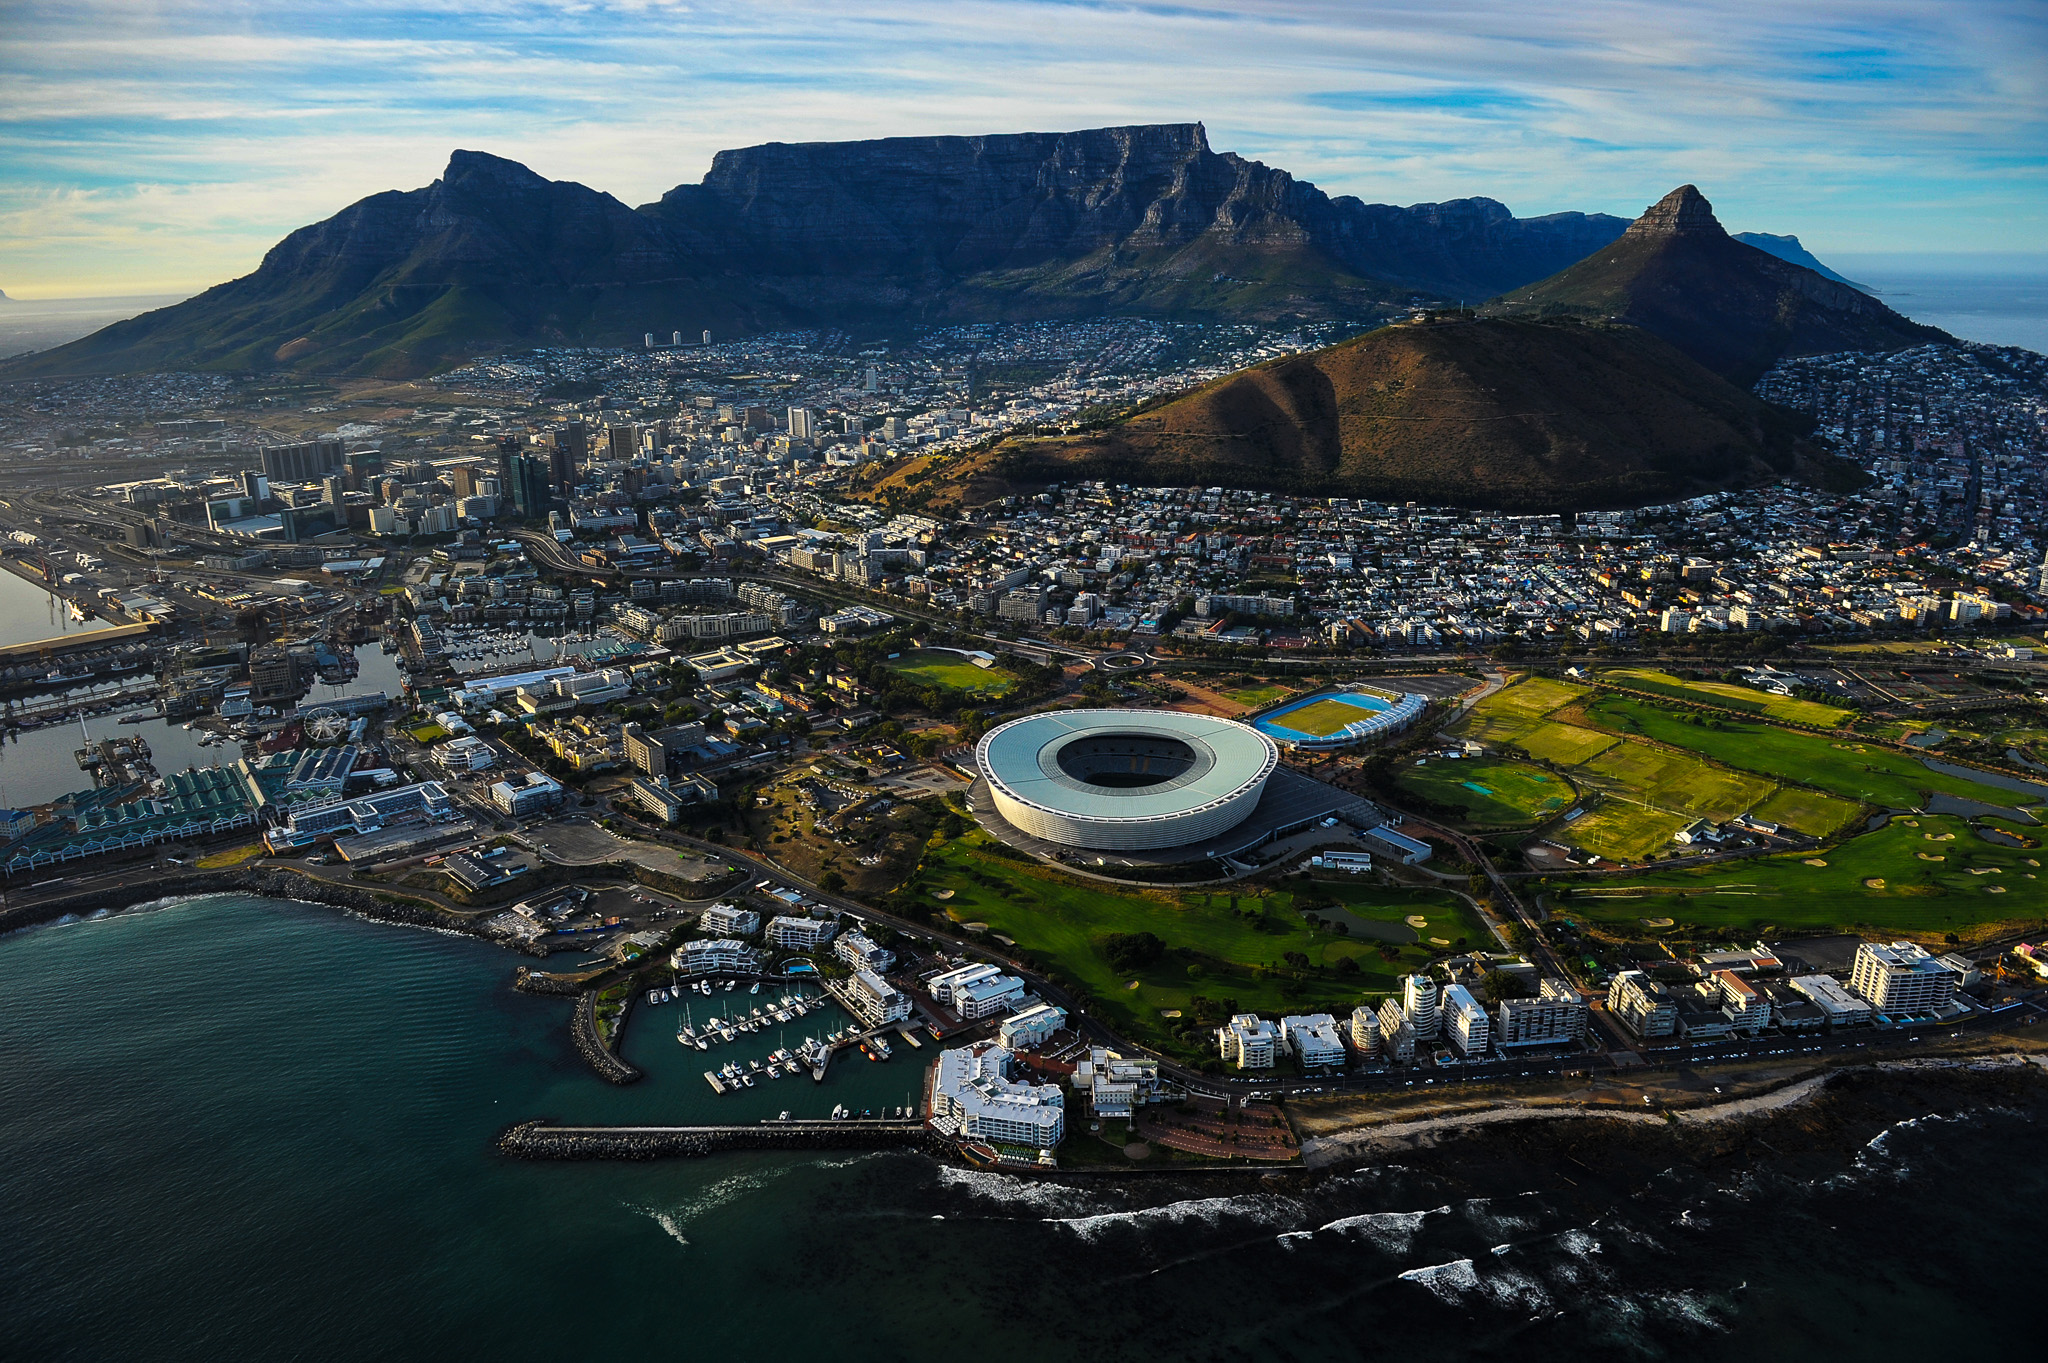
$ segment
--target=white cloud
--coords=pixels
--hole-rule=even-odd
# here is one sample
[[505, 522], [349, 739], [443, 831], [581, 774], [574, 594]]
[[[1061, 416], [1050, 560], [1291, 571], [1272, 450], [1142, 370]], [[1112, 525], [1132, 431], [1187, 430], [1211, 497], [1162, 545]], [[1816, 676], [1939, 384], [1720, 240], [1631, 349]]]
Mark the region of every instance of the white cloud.
[[183, 0], [0, 5], [0, 288], [99, 280], [103, 289], [145, 288], [242, 273], [284, 232], [370, 192], [426, 183], [455, 146], [477, 146], [640, 203], [702, 173], [715, 150], [749, 143], [1204, 119], [1214, 144], [1278, 164], [1332, 192], [1403, 203], [1486, 193], [1528, 214], [1574, 208], [1630, 213], [1683, 179], [1701, 183], [1734, 226], [1798, 232], [1818, 248], [1994, 247], [2044, 235], [2043, 11], [2030, 0], [1739, 3], [1735, 0], [1527, 0], [1517, 3], [1249, 0], [1233, 6], [966, 0], [614, 3], [195, 3]]

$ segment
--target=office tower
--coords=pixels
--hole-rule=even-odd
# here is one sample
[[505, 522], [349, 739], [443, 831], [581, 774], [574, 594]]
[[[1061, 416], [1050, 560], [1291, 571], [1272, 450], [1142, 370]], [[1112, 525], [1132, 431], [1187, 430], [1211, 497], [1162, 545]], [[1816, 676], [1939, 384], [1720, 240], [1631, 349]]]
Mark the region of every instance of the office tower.
[[263, 447], [260, 452], [263, 475], [274, 481], [306, 482], [320, 478], [344, 462], [342, 441], [337, 440], [313, 440]]
[[335, 505], [343, 503], [346, 489], [344, 476], [330, 475], [323, 480], [323, 501]]
[[473, 468], [462, 467], [451, 471], [451, 486], [457, 497], [469, 497], [477, 494], [478, 471]]
[[807, 407], [790, 407], [787, 412], [788, 435], [793, 440], [810, 440], [814, 432], [814, 418], [812, 413]]
[[547, 514], [554, 499], [549, 459], [521, 454], [512, 457], [509, 483], [513, 502], [519, 516], [525, 519], [539, 519]]

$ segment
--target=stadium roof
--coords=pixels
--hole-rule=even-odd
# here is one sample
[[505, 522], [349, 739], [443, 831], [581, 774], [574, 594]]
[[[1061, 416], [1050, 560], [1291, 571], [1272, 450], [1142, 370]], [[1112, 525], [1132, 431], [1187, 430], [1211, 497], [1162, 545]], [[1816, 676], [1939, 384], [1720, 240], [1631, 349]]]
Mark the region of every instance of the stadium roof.
[[[1240, 795], [1248, 786], [1263, 781], [1278, 764], [1278, 749], [1271, 739], [1247, 726], [1212, 717], [1171, 712], [1111, 709], [1053, 711], [1005, 723], [982, 739], [980, 758], [985, 776], [1014, 799], [1086, 820], [1140, 821], [1168, 819], [1202, 810]], [[1153, 785], [1117, 788], [1090, 783], [1061, 770], [1060, 751], [1080, 739], [1112, 739], [1125, 737], [1175, 740], [1191, 749], [1194, 761], [1183, 772]]]

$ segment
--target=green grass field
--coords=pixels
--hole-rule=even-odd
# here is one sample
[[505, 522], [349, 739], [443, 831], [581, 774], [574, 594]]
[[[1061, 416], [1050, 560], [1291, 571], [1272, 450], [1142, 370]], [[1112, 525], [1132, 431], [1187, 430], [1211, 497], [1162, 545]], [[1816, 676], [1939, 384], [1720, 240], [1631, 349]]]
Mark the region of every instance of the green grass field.
[[1298, 709], [1269, 717], [1274, 723], [1313, 737], [1324, 737], [1338, 732], [1348, 725], [1371, 717], [1377, 712], [1332, 698], [1313, 702]]
[[1586, 694], [1587, 688], [1546, 678], [1531, 676], [1480, 701], [1474, 708], [1475, 713], [1521, 716], [1525, 718], [1539, 718]]
[[1294, 693], [1294, 688], [1278, 685], [1269, 684], [1256, 686], [1221, 690], [1216, 693], [1240, 705], [1255, 709], [1278, 701]]
[[1816, 838], [1825, 839], [1833, 836], [1849, 826], [1861, 812], [1861, 806], [1852, 801], [1796, 787], [1782, 786], [1753, 810], [1756, 817]]
[[1534, 824], [1566, 808], [1576, 796], [1576, 791], [1566, 779], [1523, 762], [1492, 758], [1471, 760], [1432, 759], [1426, 766], [1408, 765], [1397, 776], [1400, 787], [1439, 804], [1464, 806], [1468, 823], [1491, 826]]
[[1912, 756], [1879, 746], [1780, 728], [1760, 721], [1725, 718], [1694, 726], [1682, 714], [1627, 697], [1605, 696], [1587, 706], [1587, 714], [1602, 726], [1696, 751], [1732, 767], [1817, 788], [1846, 799], [1902, 809], [1919, 807], [1924, 789], [2007, 806], [2023, 803], [2024, 796], [1929, 771]]
[[1962, 818], [1907, 817], [1814, 857], [1795, 854], [1645, 875], [1576, 889], [1569, 902], [1574, 916], [1629, 925], [1642, 918], [1668, 917], [1682, 924], [1750, 933], [1768, 926], [1778, 930], [1827, 929], [1938, 935], [2000, 922], [2034, 923], [2048, 919], [2048, 895], [2043, 895], [2039, 853], [1987, 843]]
[[1620, 686], [1766, 716], [1784, 722], [1824, 728], [1838, 728], [1853, 716], [1853, 711], [1728, 683], [1681, 679], [1664, 672], [1645, 669], [1618, 669], [1602, 674], [1602, 678]]
[[1614, 735], [1550, 720], [1515, 740], [1515, 745], [1534, 757], [1564, 766], [1576, 766], [1593, 758], [1612, 747], [1619, 741]]
[[[1097, 1009], [1118, 1029], [1186, 1055], [1207, 1054], [1174, 1034], [1161, 1014], [1169, 1009], [1189, 1013], [1194, 995], [1235, 1000], [1239, 1009], [1272, 1015], [1300, 1011], [1346, 1012], [1363, 998], [1390, 991], [1396, 979], [1450, 949], [1313, 930], [1296, 910], [1293, 890], [1241, 896], [1195, 892], [1179, 895], [1131, 892], [1074, 881], [1047, 869], [992, 853], [985, 835], [974, 832], [932, 850], [906, 889], [921, 896], [950, 888], [953, 898], [927, 901], [959, 922], [985, 922], [1059, 976], [1095, 996]], [[1480, 947], [1493, 940], [1460, 899], [1446, 893], [1336, 882], [1316, 884], [1314, 892], [1340, 902], [1348, 913], [1365, 920], [1395, 924], [1418, 912], [1429, 918], [1429, 935]], [[1169, 947], [1168, 955], [1130, 975], [1114, 969], [1097, 946], [1103, 934], [1153, 932]], [[1284, 972], [1287, 952], [1300, 952], [1312, 962], [1308, 977], [1297, 981]], [[1356, 974], [1334, 969], [1343, 958], [1357, 962]]]
[[1753, 776], [1709, 766], [1689, 753], [1631, 741], [1614, 745], [1583, 765], [1581, 771], [1608, 779], [1647, 802], [1664, 809], [1722, 822], [1744, 813], [1771, 793], [1774, 783]]
[[1668, 845], [1674, 835], [1690, 821], [1686, 816], [1619, 799], [1607, 799], [1600, 807], [1558, 830], [1556, 839], [1616, 862], [1637, 862]]
[[888, 668], [923, 684], [979, 697], [1000, 697], [1014, 687], [1015, 677], [999, 668], [981, 668], [952, 652], [940, 650], [915, 650], [887, 662]]

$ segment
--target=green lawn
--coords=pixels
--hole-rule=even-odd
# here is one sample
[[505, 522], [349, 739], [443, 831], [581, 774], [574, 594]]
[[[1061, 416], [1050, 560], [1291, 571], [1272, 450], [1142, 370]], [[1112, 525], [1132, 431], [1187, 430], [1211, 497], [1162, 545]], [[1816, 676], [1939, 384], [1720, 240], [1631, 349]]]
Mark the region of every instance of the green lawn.
[[1753, 811], [1757, 818], [1779, 824], [1812, 837], [1826, 839], [1847, 828], [1861, 813], [1861, 806], [1853, 802], [1810, 790], [1786, 786], [1779, 788]]
[[1747, 811], [1771, 793], [1774, 783], [1748, 774], [1710, 767], [1689, 752], [1624, 741], [1585, 763], [1581, 770], [1610, 780], [1649, 803], [1664, 809], [1723, 822]]
[[1541, 717], [1586, 694], [1587, 688], [1542, 677], [1530, 676], [1479, 702], [1474, 708], [1475, 713], [1518, 715], [1529, 718]]
[[1730, 683], [1681, 679], [1664, 672], [1645, 669], [1619, 669], [1601, 674], [1603, 679], [1621, 686], [1767, 716], [1780, 721], [1825, 728], [1838, 728], [1853, 716], [1852, 711]]
[[1273, 684], [1220, 690], [1216, 693], [1240, 705], [1255, 709], [1276, 702], [1294, 693], [1294, 688]]
[[1377, 712], [1330, 697], [1307, 704], [1298, 709], [1267, 717], [1274, 723], [1313, 737], [1325, 737], [1343, 730], [1347, 725], [1371, 718]]
[[1553, 835], [1558, 840], [1615, 862], [1639, 861], [1669, 845], [1674, 834], [1691, 821], [1686, 816], [1619, 799], [1607, 799], [1599, 808], [1564, 826]]
[[1463, 806], [1469, 823], [1488, 825], [1531, 825], [1565, 809], [1577, 795], [1566, 779], [1526, 763], [1506, 759], [1486, 758], [1457, 760], [1433, 759], [1425, 766], [1409, 765], [1400, 771], [1397, 782], [1402, 788], [1442, 805]]
[[[1237, 896], [1204, 892], [1124, 892], [1071, 879], [1049, 869], [996, 854], [978, 831], [932, 850], [907, 889], [957, 921], [985, 923], [1068, 983], [1089, 991], [1106, 1021], [1119, 1030], [1192, 1057], [1209, 1053], [1206, 1033], [1185, 1037], [1198, 995], [1273, 1017], [1290, 1012], [1323, 1011], [1344, 1014], [1362, 1000], [1391, 990], [1396, 979], [1446, 951], [1392, 930], [1386, 938], [1313, 930], [1296, 909], [1293, 889]], [[1461, 900], [1445, 892], [1319, 882], [1309, 895], [1336, 899], [1348, 914], [1369, 922], [1399, 925], [1411, 913], [1427, 917], [1429, 936], [1480, 947], [1492, 941]], [[1131, 974], [1117, 971], [1098, 946], [1104, 934], [1151, 932], [1166, 944], [1169, 954]], [[1298, 951], [1312, 962], [1305, 978], [1292, 979], [1283, 956]], [[1338, 973], [1337, 963], [1347, 958], [1357, 962], [1357, 973]], [[951, 899], [933, 898], [932, 891], [949, 889]], [[1184, 1013], [1178, 1021], [1161, 1016], [1172, 1009]]]
[[1514, 744], [1532, 756], [1564, 766], [1575, 766], [1587, 761], [1610, 748], [1618, 741], [1613, 735], [1559, 722], [1543, 722], [1535, 729], [1513, 740]]
[[1686, 715], [1629, 697], [1606, 696], [1588, 705], [1587, 712], [1594, 721], [1619, 732], [1634, 733], [1701, 753], [1733, 767], [1820, 789], [1846, 799], [1901, 809], [1920, 807], [1923, 791], [1943, 792], [1988, 803], [2012, 806], [2026, 802], [2024, 796], [1929, 771], [1913, 757], [1881, 746], [1780, 728], [1758, 720], [1709, 717], [1703, 725], [1688, 724]]
[[1768, 926], [1781, 930], [1859, 930], [1935, 935], [1996, 923], [2048, 920], [2039, 853], [1987, 843], [1961, 818], [1922, 816], [1899, 819], [1815, 857], [1794, 854], [1644, 875], [1575, 889], [1570, 901], [1572, 914], [1617, 923], [1664, 916], [1680, 923], [1747, 933]]
[[999, 668], [982, 668], [953, 652], [942, 650], [916, 650], [887, 661], [887, 668], [926, 685], [982, 697], [999, 697], [1015, 687], [1015, 677]]

